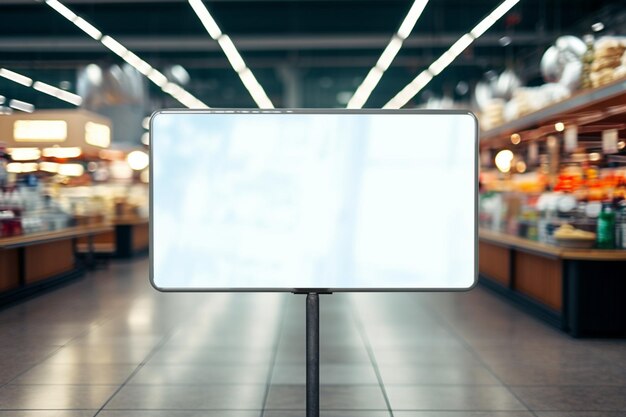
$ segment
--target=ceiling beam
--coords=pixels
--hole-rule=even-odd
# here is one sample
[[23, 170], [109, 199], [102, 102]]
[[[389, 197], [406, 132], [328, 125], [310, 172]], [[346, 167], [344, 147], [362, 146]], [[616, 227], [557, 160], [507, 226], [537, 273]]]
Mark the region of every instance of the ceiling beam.
[[[331, 35], [309, 36], [296, 35], [284, 36], [234, 36], [233, 40], [241, 51], [272, 51], [374, 49], [378, 50], [389, 42], [388, 34], [382, 35]], [[88, 38], [70, 37], [2, 37], [0, 41], [0, 52], [98, 52], [103, 51], [102, 45]], [[121, 36], [115, 37], [125, 46], [137, 52], [177, 52], [219, 52], [220, 48], [217, 42], [207, 40], [206, 36], [160, 36]], [[460, 36], [456, 33], [433, 36], [417, 34], [407, 38], [403, 44], [405, 48], [446, 48]], [[512, 37], [514, 46], [549, 45], [559, 36], [555, 33], [521, 32], [507, 35]], [[500, 46], [499, 40], [504, 34], [490, 34], [480, 38], [475, 42], [475, 46]]]

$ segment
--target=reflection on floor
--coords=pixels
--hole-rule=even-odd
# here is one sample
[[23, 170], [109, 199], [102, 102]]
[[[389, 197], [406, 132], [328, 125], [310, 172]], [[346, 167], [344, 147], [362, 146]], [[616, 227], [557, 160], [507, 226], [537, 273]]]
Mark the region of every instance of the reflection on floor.
[[[285, 294], [160, 294], [148, 285], [146, 260], [118, 263], [53, 292], [0, 311], [0, 417], [88, 417], [281, 417], [304, 416], [304, 296]], [[626, 416], [626, 341], [574, 340], [516, 310], [478, 287], [470, 293], [321, 295], [322, 416], [331, 417], [429, 417], [494, 416], [505, 417]]]

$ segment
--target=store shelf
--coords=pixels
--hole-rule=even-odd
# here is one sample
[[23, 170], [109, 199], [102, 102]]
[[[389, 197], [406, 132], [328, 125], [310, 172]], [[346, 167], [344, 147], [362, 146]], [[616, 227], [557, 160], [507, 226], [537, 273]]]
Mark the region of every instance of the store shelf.
[[524, 251], [528, 251], [537, 254], [542, 254], [549, 257], [571, 260], [612, 261], [626, 261], [626, 250], [585, 249], [568, 249], [515, 236], [480, 228], [479, 235], [480, 239], [494, 244]]
[[481, 133], [481, 142], [487, 142], [505, 137], [513, 133], [534, 128], [540, 125], [571, 114], [597, 110], [603, 110], [610, 106], [623, 104], [626, 103], [626, 79], [623, 79], [599, 88], [579, 92], [567, 99], [494, 128]]
[[69, 238], [75, 238], [102, 233], [113, 230], [112, 226], [108, 224], [102, 224], [100, 225], [94, 225], [70, 227], [54, 231], [34, 233], [10, 237], [0, 238], [0, 249], [9, 249], [36, 244], [48, 243], [60, 240], [65, 240]]

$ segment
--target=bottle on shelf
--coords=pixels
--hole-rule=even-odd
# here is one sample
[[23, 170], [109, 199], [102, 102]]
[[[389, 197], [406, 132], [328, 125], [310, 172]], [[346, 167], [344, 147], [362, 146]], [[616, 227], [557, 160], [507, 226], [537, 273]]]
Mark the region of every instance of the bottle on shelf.
[[601, 249], [611, 249], [615, 248], [615, 212], [610, 202], [604, 202], [601, 211], [598, 217], [597, 228], [597, 246]]
[[616, 213], [615, 226], [615, 247], [618, 249], [626, 249], [626, 200], [622, 200], [619, 205]]

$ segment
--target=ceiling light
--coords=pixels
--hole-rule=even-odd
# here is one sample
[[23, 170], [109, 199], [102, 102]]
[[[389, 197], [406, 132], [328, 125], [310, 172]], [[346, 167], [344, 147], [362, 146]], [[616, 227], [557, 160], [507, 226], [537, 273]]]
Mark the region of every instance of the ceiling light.
[[[73, 23], [91, 37], [100, 41], [104, 46], [123, 59], [134, 68], [149, 79], [159, 87], [164, 88], [168, 83], [167, 78], [161, 73], [153, 68], [145, 61], [129, 50], [116, 40], [110, 36], [102, 34], [98, 29], [82, 18], [78, 16], [58, 0], [45, 0], [48, 5], [60, 14]], [[83, 100], [77, 95], [68, 95], [72, 93], [59, 93], [57, 97], [68, 102], [79, 105]], [[200, 104], [205, 108], [209, 107], [187, 92], [186, 96], [192, 97], [194, 105]], [[181, 102], [185, 106], [186, 104]]]
[[387, 70], [393, 60], [399, 51], [402, 45], [403, 40], [395, 35], [385, 49], [377, 62], [376, 67], [380, 68], [383, 71]]
[[148, 75], [148, 77], [153, 83], [162, 88], [168, 83], [168, 80], [166, 76], [157, 70], [153, 68], [151, 72]]
[[383, 73], [387, 70], [400, 50], [404, 40], [409, 36], [429, 0], [415, 0], [397, 32], [391, 39], [389, 43], [379, 58], [375, 66], [371, 69], [366, 77], [358, 87], [351, 99], [348, 102], [347, 108], [359, 109], [363, 107], [382, 77]]
[[68, 20], [72, 21], [77, 17], [75, 13], [73, 12], [68, 8], [57, 0], [46, 0], [46, 3], [64, 17]]
[[201, 0], [188, 0], [191, 6], [207, 31], [212, 38], [217, 40], [222, 34], [221, 30]]
[[[431, 73], [430, 78], [422, 72], [408, 85], [389, 101], [383, 108], [400, 108], [410, 101], [432, 78], [440, 73], [477, 38], [492, 26], [496, 21], [510, 10], [510, 9], [521, 0], [506, 0], [495, 9], [468, 33], [465, 34], [460, 38], [430, 66], [427, 71]], [[416, 80], [421, 77], [421, 81], [416, 83]]]
[[248, 90], [252, 96], [255, 102], [260, 108], [267, 109], [273, 109], [274, 107], [271, 101], [262, 87], [253, 74], [249, 68], [247, 68], [239, 73], [241, 79], [244, 85]]
[[399, 109], [407, 103], [425, 86], [432, 80], [433, 76], [428, 70], [424, 70], [410, 83], [406, 86], [383, 107], [387, 109]]
[[512, 38], [509, 36], [504, 36], [499, 39], [499, 41], [500, 45], [504, 47], [505, 47], [511, 44], [512, 42]]
[[139, 71], [142, 75], [148, 76], [153, 70], [152, 66], [132, 52], [127, 51], [123, 59], [129, 64]]
[[128, 49], [121, 44], [113, 38], [107, 35], [106, 35], [101, 38], [101, 43], [117, 55], [123, 58], [128, 53]]
[[9, 101], [9, 106], [14, 109], [29, 113], [31, 113], [35, 110], [35, 106], [33, 104], [19, 100], [13, 99]]
[[[222, 32], [217, 24], [204, 4], [201, 0], [189, 0], [190, 5], [211, 37], [217, 41], [234, 70], [238, 73], [244, 85], [249, 92], [256, 104], [261, 108], [274, 108], [273, 104], [246, 64], [230, 38]], [[205, 104], [194, 98], [193, 101], [205, 107]]]
[[103, 34], [96, 28], [81, 17], [76, 17], [72, 22], [80, 29], [92, 38], [96, 40], [100, 40]]
[[498, 20], [521, 0], [506, 0], [502, 3], [495, 9], [477, 25], [472, 29], [471, 34], [476, 38], [480, 37], [486, 31]]
[[591, 29], [595, 32], [599, 32], [603, 30], [604, 30], [605, 27], [603, 23], [601, 22], [597, 22], [591, 25]]
[[401, 39], [406, 39], [410, 34], [429, 0], [416, 0], [413, 4], [407, 15], [403, 21], [397, 33]]
[[520, 143], [521, 143], [521, 136], [517, 133], [513, 133], [510, 138], [512, 144], [517, 145]]
[[564, 123], [560, 122], [556, 122], [558, 123], [555, 123], [554, 127], [556, 131], [560, 132], [564, 131], [565, 127]]
[[31, 78], [25, 76], [9, 70], [5, 68], [0, 68], [0, 76], [27, 87], [31, 86], [33, 82]]
[[218, 43], [224, 52], [228, 60], [235, 71], [239, 73], [245, 69], [246, 65], [241, 56], [234, 45], [232, 41], [228, 35], [223, 35], [218, 38]]

